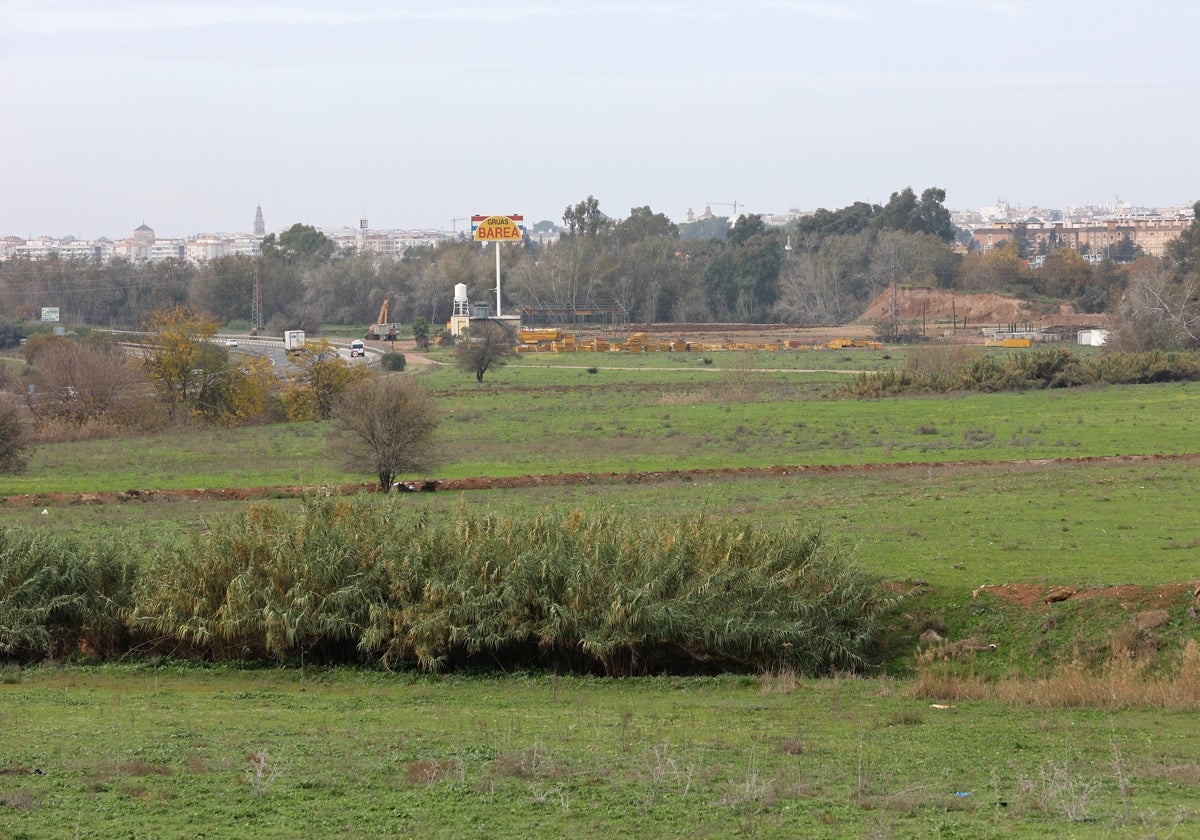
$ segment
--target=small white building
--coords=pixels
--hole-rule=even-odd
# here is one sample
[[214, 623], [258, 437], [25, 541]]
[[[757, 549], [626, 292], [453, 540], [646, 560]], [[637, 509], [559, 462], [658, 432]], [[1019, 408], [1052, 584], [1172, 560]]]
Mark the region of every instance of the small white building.
[[1109, 330], [1096, 328], [1098, 329], [1086, 329], [1078, 331], [1078, 344], [1085, 346], [1101, 346], [1105, 345], [1109, 334]]

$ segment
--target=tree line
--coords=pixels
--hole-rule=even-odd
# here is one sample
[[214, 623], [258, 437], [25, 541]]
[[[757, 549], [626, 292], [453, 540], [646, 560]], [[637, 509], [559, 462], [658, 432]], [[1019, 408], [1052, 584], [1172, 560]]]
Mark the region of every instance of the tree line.
[[[800, 325], [842, 323], [857, 320], [874, 298], [893, 284], [1003, 293], [1047, 301], [1069, 301], [1082, 312], [1114, 312], [1134, 279], [1154, 274], [1175, 285], [1196, 274], [1192, 230], [1163, 258], [1093, 264], [1068, 248], [1048, 251], [1040, 268], [1030, 270], [1020, 242], [1008, 242], [982, 253], [952, 247], [970, 238], [952, 225], [943, 190], [932, 186], [918, 194], [911, 188], [900, 189], [883, 205], [858, 202], [839, 209], [821, 209], [786, 226], [767, 225], [761, 216], [713, 217], [679, 225], [647, 206], [633, 208], [623, 220], [606, 215], [593, 195], [564, 209], [559, 239], [543, 245], [533, 239], [501, 249], [504, 306], [581, 307], [605, 304], [624, 322], [782, 322]], [[466, 239], [387, 256], [342, 249], [313, 227], [298, 224], [264, 239], [260, 257], [223, 256], [197, 266], [183, 261], [144, 262], [17, 258], [0, 263], [0, 312], [10, 319], [36, 319], [41, 306], [58, 306], [69, 323], [116, 328], [139, 328], [153, 312], [180, 305], [207, 312], [221, 324], [249, 324], [256, 281], [268, 332], [373, 323], [383, 299], [390, 302], [392, 320], [446, 323], [451, 313], [454, 286], [462, 282], [472, 300], [491, 301], [494, 287], [494, 253]], [[1163, 303], [1161, 313], [1191, 331], [1189, 318]]]

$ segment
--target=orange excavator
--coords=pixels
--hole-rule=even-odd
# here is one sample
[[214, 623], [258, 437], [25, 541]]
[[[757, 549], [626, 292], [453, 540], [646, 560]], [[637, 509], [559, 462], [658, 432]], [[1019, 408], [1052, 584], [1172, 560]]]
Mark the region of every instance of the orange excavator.
[[395, 341], [402, 324], [388, 322], [389, 300], [385, 299], [382, 304], [376, 323], [367, 328], [366, 340]]

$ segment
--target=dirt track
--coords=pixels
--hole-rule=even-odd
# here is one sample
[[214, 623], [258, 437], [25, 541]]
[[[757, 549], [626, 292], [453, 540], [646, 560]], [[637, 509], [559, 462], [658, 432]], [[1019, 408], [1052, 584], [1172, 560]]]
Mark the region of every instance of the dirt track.
[[[1200, 453], [1176, 455], [1135, 455], [1013, 461], [970, 461], [872, 464], [860, 465], [780, 465], [762, 468], [740, 467], [668, 471], [535, 474], [501, 477], [486, 476], [454, 479], [426, 479], [409, 482], [409, 490], [416, 492], [462, 492], [556, 486], [609, 485], [704, 481], [725, 478], [765, 478], [791, 476], [864, 473], [912, 469], [957, 471], [964, 467], [1013, 466], [1038, 468], [1054, 464], [1131, 464], [1161, 461], [1200, 461]], [[127, 491], [69, 494], [30, 494], [0, 497], [0, 503], [9, 506], [146, 503], [202, 499], [238, 501], [272, 498], [299, 497], [312, 493], [350, 494], [377, 491], [375, 481], [335, 485], [177, 490], [132, 489]]]

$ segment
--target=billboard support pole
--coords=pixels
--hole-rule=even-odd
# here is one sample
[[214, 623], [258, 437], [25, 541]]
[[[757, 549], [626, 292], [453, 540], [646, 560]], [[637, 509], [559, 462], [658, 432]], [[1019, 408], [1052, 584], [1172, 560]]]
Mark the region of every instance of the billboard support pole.
[[496, 283], [496, 317], [501, 317], [501, 267], [500, 244], [506, 241], [522, 241], [525, 234], [522, 215], [514, 214], [509, 216], [493, 215], [494, 216], [472, 215], [472, 239], [485, 243], [491, 241], [495, 243]]
[[497, 240], [495, 244], [496, 278], [496, 314], [498, 318], [501, 314], [501, 290], [500, 273], [501, 269], [500, 254], [500, 249], [501, 243]]

